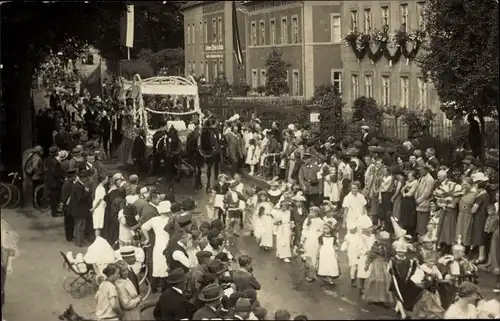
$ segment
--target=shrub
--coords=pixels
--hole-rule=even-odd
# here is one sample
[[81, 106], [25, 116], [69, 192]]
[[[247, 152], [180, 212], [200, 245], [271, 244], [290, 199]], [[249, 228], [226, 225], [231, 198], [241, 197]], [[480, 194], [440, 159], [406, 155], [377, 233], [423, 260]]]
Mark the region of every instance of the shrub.
[[266, 94], [274, 96], [280, 96], [289, 92], [288, 82], [287, 75], [287, 70], [291, 65], [285, 62], [282, 58], [283, 53], [274, 49], [268, 56], [265, 64], [267, 69], [266, 76]]
[[122, 73], [126, 78], [131, 79], [135, 74], [139, 74], [143, 80], [144, 79], [149, 78], [154, 76], [154, 71], [152, 67], [145, 61], [141, 59], [137, 59], [135, 60], [125, 60], [121, 62], [121, 69]]
[[264, 86], [260, 86], [256, 88], [256, 92], [262, 96], [263, 96], [263, 95], [266, 91], [266, 87]]
[[232, 95], [239, 97], [244, 97], [248, 96], [248, 94], [251, 88], [248, 84], [244, 83], [237, 83], [231, 85], [231, 91]]
[[407, 110], [405, 114], [402, 117], [403, 122], [408, 125], [408, 139], [419, 138], [425, 136], [430, 136], [430, 128], [433, 121], [436, 115], [429, 108], [423, 112], [414, 110]]
[[320, 108], [320, 123], [321, 139], [325, 139], [329, 136], [334, 136], [339, 137], [343, 131], [342, 112], [343, 102], [335, 87], [331, 85], [316, 86], [315, 93], [310, 102], [311, 104]]
[[374, 99], [369, 97], [362, 96], [356, 99], [353, 103], [352, 109], [353, 111], [353, 118], [352, 116], [353, 121], [368, 121], [372, 122], [376, 124], [376, 128], [380, 128], [382, 120], [383, 114], [383, 109], [379, 107]]

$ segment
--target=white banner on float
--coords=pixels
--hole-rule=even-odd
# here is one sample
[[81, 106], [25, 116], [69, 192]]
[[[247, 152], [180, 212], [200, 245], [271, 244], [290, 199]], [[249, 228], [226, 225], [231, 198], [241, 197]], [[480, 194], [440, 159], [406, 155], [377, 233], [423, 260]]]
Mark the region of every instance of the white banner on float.
[[141, 83], [141, 90], [142, 94], [147, 95], [179, 95], [183, 96], [192, 95], [198, 95], [198, 88], [194, 86], [172, 85], [161, 84], [155, 83]]

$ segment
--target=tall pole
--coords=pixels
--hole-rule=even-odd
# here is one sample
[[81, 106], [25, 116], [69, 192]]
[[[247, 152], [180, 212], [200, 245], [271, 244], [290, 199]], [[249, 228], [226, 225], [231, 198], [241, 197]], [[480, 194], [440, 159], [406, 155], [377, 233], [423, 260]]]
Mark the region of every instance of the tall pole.
[[127, 47], [127, 60], [130, 60], [130, 47]]

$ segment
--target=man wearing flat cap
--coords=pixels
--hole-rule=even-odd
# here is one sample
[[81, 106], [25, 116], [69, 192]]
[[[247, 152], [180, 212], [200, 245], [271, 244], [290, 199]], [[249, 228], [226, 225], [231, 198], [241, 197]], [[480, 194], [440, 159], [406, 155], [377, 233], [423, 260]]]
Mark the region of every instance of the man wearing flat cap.
[[201, 283], [205, 274], [208, 273], [208, 265], [212, 257], [212, 253], [208, 251], [200, 251], [196, 253], [196, 255], [198, 261], [198, 265], [193, 268], [187, 273], [188, 277], [186, 291], [190, 298], [190, 302], [195, 305], [198, 301], [198, 295], [202, 285]]
[[319, 191], [320, 193], [320, 182], [317, 175], [320, 170], [319, 166], [313, 162], [311, 152], [307, 151], [304, 155], [304, 164], [300, 167], [298, 175], [298, 181], [301, 188], [304, 192], [307, 202], [309, 206], [314, 205], [320, 205]]
[[194, 307], [187, 299], [185, 293], [187, 279], [187, 275], [181, 268], [170, 271], [170, 272], [165, 281], [170, 285], [162, 293], [158, 301], [157, 302], [153, 313], [155, 320], [180, 320], [185, 318], [190, 319], [194, 312]]
[[181, 238], [183, 232], [197, 230], [198, 226], [192, 219], [192, 210], [196, 207], [194, 200], [188, 198], [183, 201], [182, 204], [176, 203], [172, 204], [175, 206], [172, 209], [173, 214], [170, 218], [169, 221], [165, 227], [165, 231], [169, 233], [170, 238], [169, 240], [169, 244], [173, 244], [178, 242]]

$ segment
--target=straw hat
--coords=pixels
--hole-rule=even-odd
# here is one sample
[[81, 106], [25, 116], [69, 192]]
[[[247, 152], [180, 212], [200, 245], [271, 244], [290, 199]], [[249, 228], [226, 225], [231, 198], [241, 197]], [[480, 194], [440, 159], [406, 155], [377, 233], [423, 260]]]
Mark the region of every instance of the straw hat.
[[291, 198], [292, 201], [297, 202], [305, 202], [306, 200], [307, 199], [303, 196], [303, 192], [302, 191], [298, 191], [296, 195]]
[[478, 172], [473, 174], [472, 173], [471, 177], [474, 183], [479, 182], [485, 182], [489, 180], [489, 178], [482, 172]]

